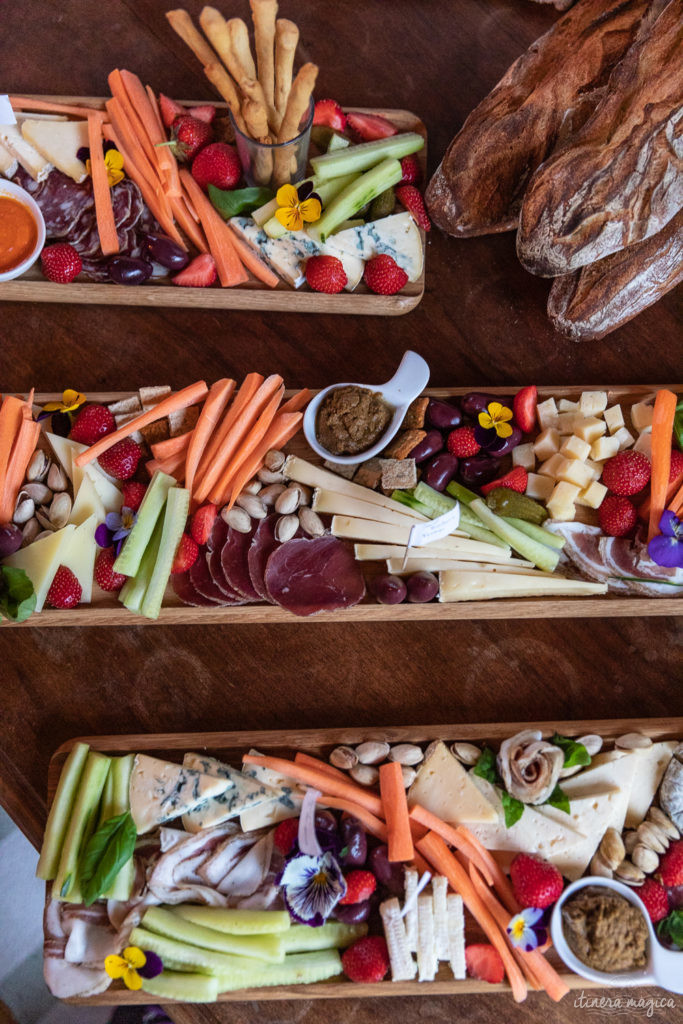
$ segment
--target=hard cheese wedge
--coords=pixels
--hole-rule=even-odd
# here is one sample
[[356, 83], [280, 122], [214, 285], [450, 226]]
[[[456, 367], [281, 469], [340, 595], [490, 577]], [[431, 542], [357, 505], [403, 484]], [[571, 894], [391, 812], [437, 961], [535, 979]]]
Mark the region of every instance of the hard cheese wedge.
[[236, 817], [249, 809], [272, 804], [278, 796], [278, 791], [260, 781], [248, 777], [238, 770], [214, 758], [194, 753], [186, 753], [183, 762], [184, 766], [224, 780], [226, 784], [225, 790], [216, 796], [204, 801], [192, 810], [183, 815], [183, 825], [186, 831], [195, 833], [202, 829]]
[[91, 517], [95, 517], [97, 523], [103, 523], [106, 514], [103, 504], [90, 477], [85, 476], [82, 480], [77, 492], [70, 516], [70, 522], [77, 526], [79, 526]]
[[42, 156], [32, 144], [25, 139], [16, 125], [0, 125], [0, 142], [3, 146], [19, 163], [34, 180], [41, 181], [45, 179], [52, 169], [51, 163]]
[[71, 541], [67, 549], [62, 556], [61, 563], [69, 568], [77, 578], [82, 590], [81, 604], [90, 604], [92, 597], [94, 566], [97, 549], [94, 535], [98, 524], [101, 520], [94, 514], [79, 524], [72, 535]]
[[88, 121], [53, 121], [38, 119], [28, 119], [23, 121], [21, 128], [22, 136], [52, 165], [77, 182], [83, 182], [88, 174], [86, 166], [77, 156], [79, 148], [88, 147]]
[[77, 442], [50, 432], [46, 432], [46, 436], [54, 452], [62, 466], [65, 472], [74, 485], [74, 493], [77, 494], [78, 488], [75, 484], [72, 461], [73, 457], [86, 450], [87, 446]]
[[635, 770], [626, 813], [625, 824], [626, 828], [634, 828], [643, 821], [652, 802], [676, 747], [676, 741], [655, 742], [651, 747], [633, 751], [635, 758]]
[[419, 804], [448, 823], [470, 825], [477, 823], [496, 823], [498, 819], [496, 806], [473, 785], [472, 777], [449, 751], [443, 742], [438, 742], [422, 764], [415, 779], [408, 792], [409, 806]]
[[538, 812], [548, 819], [561, 824], [569, 820], [576, 829], [584, 834], [585, 839], [567, 850], [551, 854], [548, 858], [560, 870], [563, 875], [573, 881], [584, 874], [607, 828], [613, 827], [620, 831], [623, 826], [630, 785], [626, 784], [624, 789], [597, 794], [586, 797], [570, 798], [570, 812], [569, 817], [562, 811], [547, 805], [537, 808]]
[[[240, 816], [240, 824], [243, 832], [275, 824], [281, 821], [299, 815], [304, 793], [293, 780], [261, 765], [243, 765], [243, 773], [262, 784], [273, 788], [277, 794], [274, 802], [265, 805], [245, 809]], [[259, 754], [258, 750], [250, 749], [249, 754]]]
[[607, 593], [607, 584], [591, 583], [583, 581], [542, 575], [533, 577], [514, 574], [493, 574], [480, 572], [448, 570], [440, 573], [439, 602], [446, 602], [487, 600], [495, 598], [504, 598], [556, 596], [589, 596]]
[[154, 827], [188, 812], [207, 799], [218, 795], [226, 789], [226, 780], [142, 754], [136, 755], [130, 783], [130, 810], [139, 835], [150, 830]]
[[343, 252], [366, 261], [379, 254], [386, 254], [392, 257], [408, 276], [409, 281], [414, 282], [420, 277], [423, 267], [423, 249], [419, 230], [411, 214], [406, 212], [397, 214], [334, 234], [330, 242], [336, 252]]
[[74, 480], [76, 473], [84, 473], [90, 478], [100, 498], [106, 513], [119, 512], [122, 506], [123, 498], [122, 491], [100, 470], [96, 464], [91, 463], [86, 466], [84, 471], [79, 467], [74, 466]]
[[8, 178], [12, 178], [17, 171], [18, 167], [18, 161], [9, 151], [5, 146], [0, 143], [0, 174]]
[[9, 556], [4, 560], [4, 564], [25, 570], [33, 584], [36, 597], [36, 613], [42, 610], [49, 589], [58, 567], [63, 561], [64, 553], [68, 550], [75, 527], [70, 524], [62, 529], [34, 542], [30, 545]]

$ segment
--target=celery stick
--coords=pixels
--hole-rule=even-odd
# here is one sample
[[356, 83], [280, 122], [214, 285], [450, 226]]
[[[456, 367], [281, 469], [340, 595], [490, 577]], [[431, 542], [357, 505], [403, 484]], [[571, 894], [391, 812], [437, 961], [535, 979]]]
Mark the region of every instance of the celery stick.
[[[314, 190], [319, 197], [323, 208], [327, 207], [332, 200], [349, 185], [361, 176], [358, 171], [315, 184], [316, 179], [311, 179], [314, 184]], [[282, 237], [288, 233], [286, 229], [274, 215], [274, 210], [273, 215], [265, 222], [261, 226], [268, 236], [274, 238]]]
[[283, 937], [284, 947], [287, 954], [334, 948], [338, 949], [345, 948], [366, 935], [368, 930], [367, 924], [347, 924], [336, 921], [327, 921], [323, 926], [313, 928], [307, 925], [293, 925]]
[[387, 158], [376, 166], [362, 174], [353, 182], [345, 187], [327, 207], [319, 220], [308, 228], [308, 233], [314, 240], [322, 242], [344, 221], [355, 216], [359, 210], [386, 189], [400, 181], [403, 173], [399, 159]]
[[168, 493], [159, 550], [152, 575], [141, 606], [141, 613], [148, 618], [156, 619], [160, 612], [164, 594], [170, 575], [176, 552], [186, 525], [190, 500], [190, 493], [186, 488], [174, 487]]
[[119, 599], [129, 610], [139, 613], [152, 575], [158, 554], [163, 530], [164, 517], [162, 513], [158, 519], [151, 537], [144, 552], [140, 565], [135, 575], [129, 578], [123, 586], [119, 594]]
[[506, 517], [503, 519], [512, 526], [534, 539], [553, 548], [562, 549], [565, 544], [565, 538], [558, 535], [531, 522], [514, 517]]
[[477, 494], [455, 481], [450, 481], [446, 488], [447, 492], [452, 496], [463, 503], [464, 505], [469, 506], [478, 496]]
[[[111, 810], [107, 817], [114, 817], [124, 813], [130, 809], [129, 788], [134, 759], [134, 755], [130, 754], [120, 757], [113, 758], [107, 780], [107, 785], [111, 779]], [[130, 897], [134, 880], [135, 870], [135, 863], [132, 856], [121, 868], [110, 888], [103, 896], [126, 902]]]
[[171, 912], [159, 907], [151, 907], [145, 914], [142, 921], [142, 926], [170, 939], [217, 952], [253, 958], [273, 963], [280, 963], [284, 958], [285, 953], [282, 936], [273, 934], [255, 935], [233, 935], [198, 925]]
[[64, 899], [73, 902], [77, 891], [77, 874], [78, 860], [89, 831], [91, 832], [97, 819], [100, 802], [110, 764], [110, 758], [90, 750], [81, 776], [67, 831], [64, 840], [59, 865], [52, 888], [53, 898]]
[[324, 180], [354, 171], [365, 171], [389, 157], [399, 159], [424, 148], [424, 139], [418, 133], [403, 133], [386, 138], [349, 147], [311, 158], [314, 173], [319, 179]]
[[175, 914], [198, 925], [234, 935], [242, 934], [247, 935], [279, 933], [286, 931], [290, 928], [291, 920], [288, 911], [243, 909], [182, 905], [172, 908]]
[[161, 974], [151, 979], [143, 979], [142, 990], [157, 998], [162, 1002], [173, 999], [189, 1003], [207, 1003], [216, 1001], [219, 989], [218, 978], [190, 973], [183, 973], [169, 970], [165, 968]]
[[538, 542], [511, 525], [491, 511], [481, 498], [477, 498], [470, 506], [473, 512], [477, 514], [484, 524], [488, 528], [520, 554], [523, 558], [534, 563], [538, 569], [548, 572], [553, 572], [559, 560], [559, 552]]
[[114, 564], [114, 571], [129, 576], [135, 576], [139, 568], [143, 556], [163, 507], [167, 495], [170, 489], [176, 486], [176, 479], [157, 470], [154, 475], [140, 505], [135, 523], [130, 533], [125, 540], [121, 551]]
[[36, 871], [36, 876], [44, 881], [52, 880], [56, 877], [65, 836], [77, 795], [79, 784], [90, 748], [84, 743], [76, 743], [70, 752], [62, 768], [57, 789], [51, 805], [45, 830], [41, 852]]

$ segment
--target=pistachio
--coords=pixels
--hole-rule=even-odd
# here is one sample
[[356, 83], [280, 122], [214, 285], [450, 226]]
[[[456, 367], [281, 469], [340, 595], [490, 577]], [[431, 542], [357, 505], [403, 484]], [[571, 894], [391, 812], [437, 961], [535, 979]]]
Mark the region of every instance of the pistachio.
[[263, 503], [258, 495], [246, 494], [243, 492], [236, 498], [236, 504], [245, 511], [246, 511], [251, 518], [256, 519], [263, 519], [267, 516], [267, 511]]
[[286, 459], [284, 452], [270, 449], [266, 454], [264, 458], [265, 467], [272, 472], [280, 472]]
[[404, 743], [391, 747], [388, 754], [388, 760], [397, 762], [403, 766], [411, 766], [420, 763], [423, 759], [423, 753], [420, 747], [414, 744]]
[[46, 506], [42, 506], [35, 510], [35, 516], [41, 526], [45, 532], [53, 532], [56, 528], [49, 518], [49, 508]]
[[626, 859], [619, 864], [614, 873], [618, 879], [628, 885], [636, 887], [642, 885], [645, 880], [645, 873], [631, 862]]
[[404, 787], [407, 789], [411, 786], [417, 776], [417, 772], [412, 766], [402, 765], [401, 768]]
[[258, 479], [264, 484], [283, 483], [285, 482], [285, 478], [282, 472], [272, 471], [265, 467], [262, 467], [257, 474]]
[[588, 754], [592, 757], [598, 754], [602, 748], [603, 744], [603, 738], [596, 734], [588, 734], [578, 738], [577, 742], [581, 743], [585, 748]]
[[390, 750], [389, 744], [383, 741], [367, 741], [356, 747], [355, 751], [359, 761], [363, 765], [376, 765], [386, 760]]
[[335, 767], [347, 771], [354, 767], [359, 762], [355, 751], [351, 747], [342, 745], [334, 749], [329, 756], [330, 763]]
[[676, 839], [680, 838], [680, 833], [677, 827], [665, 813], [659, 807], [651, 806], [645, 819], [650, 821], [662, 830], [669, 839]]
[[49, 487], [40, 482], [34, 482], [23, 485], [22, 492], [32, 499], [36, 505], [49, 503], [52, 499], [53, 493]]
[[638, 749], [645, 749], [652, 746], [652, 742], [651, 738], [639, 733], [633, 732], [622, 735], [615, 740], [615, 748], [627, 751]]
[[317, 537], [322, 536], [325, 532], [325, 527], [319, 515], [315, 511], [305, 506], [299, 509], [298, 516], [300, 524], [305, 533], [312, 537]]
[[425, 760], [429, 759], [441, 741], [439, 740], [431, 741], [424, 752]]
[[603, 859], [599, 850], [594, 855], [590, 863], [589, 871], [590, 875], [608, 878], [613, 878], [613, 869], [607, 865]]
[[292, 486], [285, 489], [278, 497], [275, 502], [275, 511], [283, 515], [293, 514], [301, 503], [300, 494], [298, 487]]
[[659, 858], [656, 852], [641, 843], [636, 843], [631, 855], [632, 860], [635, 865], [646, 874], [651, 874], [656, 870], [659, 864]]
[[36, 518], [33, 517], [24, 524], [22, 531], [22, 548], [33, 542], [41, 531], [40, 524]]
[[26, 471], [26, 480], [30, 482], [41, 481], [45, 478], [51, 465], [50, 460], [46, 452], [41, 449], [36, 449], [33, 455]]
[[54, 496], [49, 509], [49, 519], [53, 526], [56, 530], [61, 529], [67, 524], [72, 508], [72, 500], [68, 493], [64, 492], [60, 492]]
[[630, 856], [638, 842], [638, 835], [636, 830], [626, 830], [622, 835], [622, 840], [625, 846], [626, 854]]
[[637, 831], [639, 842], [660, 854], [664, 853], [669, 845], [669, 840], [665, 832], [651, 821], [645, 821], [639, 825]]
[[280, 494], [282, 494], [286, 489], [285, 484], [281, 483], [275, 483], [263, 487], [263, 488], [259, 493], [259, 497], [266, 507], [272, 508]]
[[252, 526], [251, 518], [244, 509], [235, 506], [228, 510], [225, 508], [221, 511], [221, 515], [227, 525], [241, 533], [250, 533]]
[[47, 476], [47, 486], [54, 492], [61, 492], [66, 490], [68, 485], [68, 480], [66, 475], [61, 467], [54, 462], [50, 467]]
[[35, 511], [35, 504], [32, 498], [23, 490], [19, 494], [17, 500], [13, 516], [13, 521], [16, 525], [21, 526], [33, 518]]
[[291, 489], [298, 491], [300, 496], [299, 503], [300, 506], [306, 505], [310, 505], [312, 497], [312, 492], [310, 488], [303, 484], [297, 482], [289, 485]]
[[275, 539], [281, 543], [284, 543], [293, 538], [299, 528], [299, 521], [297, 515], [291, 514], [281, 516], [275, 526]]
[[245, 485], [243, 489], [243, 493], [253, 495], [259, 494], [263, 486], [263, 484], [258, 479], [254, 479]]
[[616, 870], [619, 864], [625, 859], [626, 853], [625, 847], [620, 833], [614, 827], [609, 827], [605, 832], [599, 846], [599, 853], [606, 866], [612, 871]]
[[376, 784], [379, 778], [379, 773], [378, 769], [370, 765], [364, 764], [356, 764], [350, 770], [350, 776], [359, 784], [365, 786], [371, 786]]
[[471, 766], [475, 765], [481, 755], [481, 749], [475, 745], [467, 742], [457, 741], [451, 745], [451, 752], [457, 760], [466, 765]]

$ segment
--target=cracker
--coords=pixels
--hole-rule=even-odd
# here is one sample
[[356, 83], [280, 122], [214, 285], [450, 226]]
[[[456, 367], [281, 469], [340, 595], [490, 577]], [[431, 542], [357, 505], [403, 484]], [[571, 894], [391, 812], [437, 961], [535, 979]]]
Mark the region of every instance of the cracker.
[[109, 409], [116, 418], [120, 415], [131, 414], [138, 415], [142, 410], [142, 405], [137, 395], [133, 395], [125, 399], [122, 399], [108, 405]]
[[402, 424], [402, 428], [406, 430], [411, 429], [419, 429], [424, 427], [425, 423], [426, 412], [429, 402], [429, 396], [420, 396], [411, 403], [405, 415]]
[[141, 433], [147, 443], [150, 447], [158, 442], [168, 439], [169, 435], [169, 426], [167, 418], [163, 418], [141, 428]]
[[154, 387], [141, 387], [139, 390], [139, 395], [143, 411], [147, 411], [154, 408], [160, 401], [171, 393], [171, 386], [156, 386]]
[[339, 464], [330, 460], [325, 460], [323, 464], [325, 468], [338, 475], [348, 480], [352, 479], [356, 470], [356, 466], [354, 465]]
[[378, 458], [371, 458], [357, 467], [352, 481], [357, 484], [374, 490], [380, 483], [382, 472], [381, 460]]
[[190, 406], [184, 409], [171, 412], [168, 417], [169, 432], [171, 437], [175, 437], [192, 430], [196, 424], [199, 414], [199, 406]]
[[387, 458], [400, 460], [405, 459], [421, 440], [426, 437], [426, 431], [415, 429], [411, 430], [400, 431], [390, 444], [385, 450], [384, 454]]

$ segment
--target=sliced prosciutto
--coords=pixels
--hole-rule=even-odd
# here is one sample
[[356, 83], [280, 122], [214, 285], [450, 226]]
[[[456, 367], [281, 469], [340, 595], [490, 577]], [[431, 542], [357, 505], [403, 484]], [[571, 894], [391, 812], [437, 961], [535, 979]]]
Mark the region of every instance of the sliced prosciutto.
[[227, 583], [231, 589], [239, 594], [247, 602], [257, 602], [261, 600], [259, 593], [254, 589], [249, 572], [248, 557], [249, 549], [256, 530], [255, 524], [248, 533], [242, 533], [229, 526], [228, 537], [221, 551], [221, 565]]
[[351, 607], [359, 603], [365, 595], [365, 585], [360, 566], [356, 561], [351, 546], [332, 536], [324, 536], [313, 539], [303, 538], [290, 540], [278, 547], [269, 557], [265, 575], [266, 589], [273, 601], [299, 616], [308, 616], [321, 612]]

